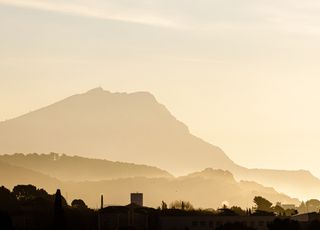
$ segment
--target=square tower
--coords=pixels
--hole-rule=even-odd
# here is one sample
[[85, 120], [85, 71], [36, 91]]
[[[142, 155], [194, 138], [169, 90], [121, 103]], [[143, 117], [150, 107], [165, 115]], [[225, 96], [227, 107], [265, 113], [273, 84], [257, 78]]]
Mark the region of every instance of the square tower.
[[131, 193], [131, 204], [135, 204], [141, 206], [143, 206], [143, 193]]

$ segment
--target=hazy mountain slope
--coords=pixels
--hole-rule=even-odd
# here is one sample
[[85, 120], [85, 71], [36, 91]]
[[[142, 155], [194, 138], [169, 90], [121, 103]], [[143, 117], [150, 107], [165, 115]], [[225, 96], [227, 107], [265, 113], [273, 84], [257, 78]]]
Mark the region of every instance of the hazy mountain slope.
[[208, 208], [214, 208], [221, 207], [222, 202], [227, 201], [232, 205], [236, 205], [244, 207], [251, 207], [254, 196], [261, 195], [273, 202], [280, 201], [284, 203], [290, 203], [299, 204], [299, 201], [277, 192], [273, 188], [268, 188], [253, 182], [236, 182], [231, 173], [218, 170], [207, 169], [203, 172], [207, 175], [203, 177], [200, 172], [197, 176], [187, 176], [175, 179], [171, 179], [159, 178], [155, 179], [147, 178], [135, 178], [111, 180], [96, 182], [65, 183], [63, 189], [73, 196], [78, 196], [86, 200], [90, 206], [94, 206], [99, 204], [99, 197], [102, 192], [105, 196], [106, 204], [129, 204], [129, 192], [144, 192], [144, 201], [146, 205], [156, 207], [160, 205], [162, 200], [168, 203], [175, 200], [188, 200], [197, 207]]
[[21, 184], [32, 184], [40, 188], [46, 188], [49, 192], [53, 193], [61, 184], [59, 183], [61, 182], [56, 179], [51, 177], [32, 170], [24, 168], [11, 165], [0, 161], [0, 186], [3, 185], [11, 189], [16, 185]]
[[151, 94], [143, 92], [127, 94], [123, 93], [113, 93], [97, 88], [86, 93], [73, 96], [52, 105], [17, 118], [0, 123], [0, 153], [4, 154], [20, 152], [55, 152], [79, 155], [91, 158], [97, 158], [157, 166], [170, 172], [182, 175], [194, 171], [198, 171], [208, 167], [226, 169], [232, 172], [238, 179], [251, 180], [273, 187], [292, 196], [300, 197], [319, 198], [320, 180], [309, 173], [303, 171], [255, 170], [246, 169], [235, 164], [225, 155], [221, 149], [193, 136], [185, 125], [175, 119], [165, 107], [157, 102]]
[[167, 172], [157, 168], [144, 165], [140, 165], [95, 159], [91, 159], [75, 156], [60, 155], [55, 153], [49, 154], [28, 154], [0, 155], [0, 161], [2, 161], [14, 165], [34, 170], [59, 179], [59, 180], [82, 181], [93, 181], [106, 179], [110, 179], [134, 177], [140, 176], [157, 178], [155, 177], [173, 177]]
[[320, 180], [308, 171], [304, 170], [281, 170], [259, 169], [240, 169], [235, 174], [237, 179], [244, 179], [254, 181], [261, 183], [266, 186], [270, 186], [277, 189], [277, 190], [295, 197], [298, 197], [305, 200], [313, 198], [320, 199]]
[[0, 123], [0, 153], [5, 154], [20, 152], [36, 152], [43, 153], [54, 152], [65, 153], [89, 157], [151, 165], [167, 170], [169, 169], [175, 173], [184, 174], [196, 170], [200, 170], [206, 167], [227, 168], [234, 167], [234, 163], [224, 154], [220, 148], [213, 146], [190, 134], [187, 127], [175, 119], [163, 105], [159, 104], [151, 94], [143, 92], [129, 94], [123, 93], [111, 93], [98, 88], [83, 94], [73, 96], [50, 106], [11, 120]]
[[294, 203], [298, 205], [299, 201], [277, 192], [273, 188], [268, 188], [253, 182], [240, 182], [235, 181], [231, 173], [226, 171], [207, 169], [201, 172], [178, 178], [156, 178], [134, 177], [100, 181], [72, 182], [62, 182], [56, 179], [34, 171], [20, 167], [10, 165], [0, 161], [0, 184], [11, 189], [16, 185], [21, 184], [32, 184], [45, 189], [52, 194], [58, 188], [62, 189], [62, 192], [68, 199], [69, 204], [74, 198], [81, 198], [92, 207], [98, 207], [100, 194], [104, 194], [106, 204], [129, 204], [129, 194], [132, 192], [144, 192], [145, 205], [156, 207], [160, 204], [162, 200], [169, 202], [179, 199], [187, 200], [191, 202], [197, 207], [210, 207], [215, 208], [221, 205], [222, 201], [227, 201], [232, 205], [239, 205], [243, 207], [251, 207], [253, 196], [261, 195], [273, 202], [279, 201], [285, 203]]

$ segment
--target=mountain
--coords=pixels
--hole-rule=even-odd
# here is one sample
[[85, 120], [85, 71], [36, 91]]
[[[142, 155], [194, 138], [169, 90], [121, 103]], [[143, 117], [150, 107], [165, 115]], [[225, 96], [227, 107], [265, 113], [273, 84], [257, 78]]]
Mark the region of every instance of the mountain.
[[34, 152], [41, 153], [56, 152], [117, 161], [138, 163], [155, 166], [181, 174], [185, 174], [191, 171], [200, 170], [207, 167], [222, 168], [229, 168], [234, 166], [233, 162], [226, 156], [220, 148], [209, 144], [191, 134], [186, 126], [175, 118], [170, 113], [163, 105], [159, 104], [151, 93], [141, 92], [128, 94], [124, 93], [111, 93], [98, 88], [83, 94], [75, 95], [52, 105], [11, 120], [0, 123], [0, 153], [4, 154]]
[[137, 177], [148, 177], [155, 178], [160, 177], [169, 178], [173, 176], [165, 171], [157, 168], [144, 165], [133, 164], [96, 159], [91, 159], [75, 156], [60, 155], [55, 153], [47, 154], [26, 154], [0, 155], [0, 161], [13, 165], [30, 169], [56, 178], [62, 181], [96, 181], [101, 180], [122, 178]]
[[157, 102], [154, 96], [146, 92], [128, 93], [111, 93], [100, 88], [96, 88], [85, 93], [72, 96], [49, 106], [13, 119], [0, 123], [0, 154], [10, 154], [22, 152], [32, 152], [45, 153], [52, 152], [67, 153], [73, 155], [78, 155], [89, 158], [97, 158], [155, 166], [178, 175], [184, 175], [193, 171], [199, 171], [205, 168], [227, 169], [234, 174], [237, 180], [252, 180], [271, 187], [295, 197], [311, 198], [319, 198], [320, 180], [308, 172], [299, 170], [295, 171], [248, 169], [235, 164], [219, 147], [210, 144], [191, 134], [186, 126], [175, 118], [164, 106]]

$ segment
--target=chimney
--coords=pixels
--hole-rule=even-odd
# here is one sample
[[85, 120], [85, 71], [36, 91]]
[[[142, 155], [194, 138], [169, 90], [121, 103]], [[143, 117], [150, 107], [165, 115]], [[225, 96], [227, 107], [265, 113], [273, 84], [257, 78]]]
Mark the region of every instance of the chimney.
[[101, 194], [101, 208], [102, 210], [104, 206], [103, 195], [104, 194]]

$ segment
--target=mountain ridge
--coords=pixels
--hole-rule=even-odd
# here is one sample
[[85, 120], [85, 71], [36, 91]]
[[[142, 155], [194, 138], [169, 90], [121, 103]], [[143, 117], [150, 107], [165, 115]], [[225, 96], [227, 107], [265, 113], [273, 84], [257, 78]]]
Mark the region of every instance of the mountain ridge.
[[220, 207], [223, 201], [227, 201], [232, 205], [247, 207], [253, 205], [252, 201], [255, 196], [260, 195], [265, 197], [274, 203], [279, 201], [285, 203], [300, 204], [299, 200], [290, 197], [280, 193], [273, 189], [261, 185], [254, 182], [237, 182], [231, 173], [226, 171], [210, 169], [210, 177], [202, 176], [208, 173], [204, 170], [196, 173], [197, 177], [190, 175], [174, 178], [156, 178], [136, 177], [112, 179], [96, 181], [83, 181], [79, 182], [65, 181], [61, 181], [48, 175], [43, 174], [34, 170], [17, 166], [13, 166], [5, 162], [0, 161], [0, 180], [2, 185], [11, 189], [16, 185], [23, 184], [32, 184], [39, 188], [43, 188], [53, 194], [57, 188], [61, 189], [61, 193], [66, 194], [69, 204], [75, 198], [81, 198], [91, 207], [96, 207], [102, 192], [105, 196], [107, 205], [114, 204], [120, 205], [125, 205], [129, 203], [129, 194], [133, 191], [139, 191], [144, 193], [145, 201], [145, 205], [155, 207], [159, 206], [162, 200], [169, 202], [182, 199], [190, 201], [195, 207], [210, 208], [215, 208]]
[[[179, 170], [183, 174], [195, 170], [203, 169], [202, 164], [206, 164], [207, 158], [211, 158], [213, 163], [216, 157], [220, 168], [222, 164], [235, 165], [218, 146], [209, 145], [199, 138], [192, 135], [186, 125], [179, 121], [161, 104], [149, 93], [111, 93], [107, 91], [94, 89], [82, 94], [74, 95], [51, 105], [5, 122], [0, 123], [0, 135], [4, 137], [0, 143], [0, 153], [33, 152], [67, 152], [68, 154], [101, 158], [103, 157], [111, 160], [154, 165], [166, 170], [169, 168]], [[167, 160], [182, 152], [189, 153], [188, 157], [194, 158], [193, 162], [184, 162], [183, 166], [179, 164], [171, 164]], [[206, 159], [198, 159], [194, 153], [199, 151], [206, 155]], [[154, 155], [165, 155], [160, 162]], [[180, 156], [173, 161], [182, 160]], [[186, 147], [185, 143], [193, 142]], [[207, 163], [207, 167], [213, 166]]]
[[273, 187], [294, 197], [318, 198], [320, 189], [320, 180], [307, 171], [295, 171], [248, 169], [236, 164], [217, 146], [211, 144], [191, 134], [187, 126], [175, 118], [165, 106], [159, 103], [153, 95], [147, 92], [125, 93], [112, 93], [101, 88], [96, 88], [82, 94], [77, 94], [43, 108], [10, 120], [0, 123], [0, 153], [11, 154], [18, 152], [58, 152], [92, 158], [96, 158], [156, 166], [177, 175], [183, 175], [206, 168], [229, 170], [239, 180], [252, 180], [265, 185]]
[[58, 179], [61, 181], [97, 181], [107, 179], [117, 179], [122, 178], [137, 177], [141, 176], [149, 178], [156, 178], [160, 177], [167, 178], [172, 178], [173, 176], [164, 170], [154, 167], [149, 166], [123, 162], [116, 162], [99, 159], [92, 159], [76, 156], [69, 156], [65, 154], [49, 153], [51, 154], [23, 154], [6, 155], [0, 155], [0, 161], [16, 166], [31, 169]]

